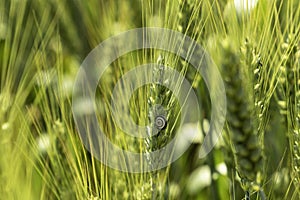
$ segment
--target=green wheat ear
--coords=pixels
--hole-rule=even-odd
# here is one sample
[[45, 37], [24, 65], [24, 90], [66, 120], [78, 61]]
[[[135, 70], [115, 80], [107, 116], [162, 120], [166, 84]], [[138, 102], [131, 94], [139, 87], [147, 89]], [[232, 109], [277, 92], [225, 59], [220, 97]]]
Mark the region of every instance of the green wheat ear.
[[[148, 162], [151, 166], [155, 168], [156, 163], [160, 162], [156, 158], [152, 158], [149, 153], [160, 149], [168, 143], [168, 139], [171, 137], [166, 128], [167, 124], [168, 126], [169, 110], [170, 106], [167, 105], [170, 101], [172, 93], [167, 88], [162, 85], [165, 81], [165, 61], [164, 56], [160, 55], [157, 60], [157, 64], [154, 68], [152, 72], [152, 77], [158, 82], [150, 84], [149, 93], [150, 94], [147, 101], [148, 111], [148, 122], [149, 120], [147, 131], [148, 136], [145, 140], [146, 154]], [[151, 196], [152, 199], [157, 199], [162, 194], [159, 194], [158, 187], [160, 172], [152, 172], [150, 174]], [[157, 118], [161, 120], [162, 124], [158, 125], [156, 122]], [[158, 131], [157, 135], [152, 136], [152, 133]]]
[[279, 88], [282, 94], [279, 103], [282, 112], [286, 118], [285, 122], [288, 128], [288, 138], [290, 139], [290, 143], [292, 154], [292, 163], [293, 171], [292, 176], [294, 180], [297, 187], [299, 187], [300, 181], [300, 122], [300, 42], [296, 40], [296, 34], [290, 34], [286, 40], [282, 45], [283, 57], [283, 64], [280, 69], [281, 71], [281, 75], [279, 83], [280, 84]]
[[[234, 49], [230, 44], [229, 38], [226, 38], [221, 44], [223, 55], [222, 67], [224, 79], [226, 85], [227, 101], [228, 108], [227, 109], [228, 114], [227, 119], [230, 131], [229, 137], [231, 141], [234, 157], [236, 170], [241, 179], [241, 184], [245, 192], [253, 190], [258, 191], [262, 182], [263, 166], [264, 162], [263, 149], [263, 144], [259, 134], [259, 122], [256, 117], [255, 106], [260, 99], [253, 97], [259, 87], [258, 83], [253, 86], [249, 86], [248, 82], [255, 77], [259, 81], [259, 73], [261, 69], [261, 65], [259, 57], [253, 50], [249, 51], [251, 48], [247, 42], [241, 52]], [[253, 71], [248, 69], [253, 69], [255, 65], [255, 69]]]

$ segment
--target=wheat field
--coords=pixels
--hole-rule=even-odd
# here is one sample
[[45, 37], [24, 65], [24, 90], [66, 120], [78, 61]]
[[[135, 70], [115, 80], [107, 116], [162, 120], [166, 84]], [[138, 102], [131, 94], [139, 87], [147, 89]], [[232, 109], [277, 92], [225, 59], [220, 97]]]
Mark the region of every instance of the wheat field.
[[[89, 0], [0, 0], [0, 199], [32, 200], [37, 199], [80, 199], [95, 200], [126, 199], [130, 200], [151, 199], [210, 199], [214, 200], [245, 199], [300, 200], [300, 0]], [[210, 120], [221, 115], [212, 109], [216, 102], [220, 103], [222, 99], [217, 97], [214, 83], [218, 83], [216, 74], [206, 74], [213, 89], [207, 86], [207, 78], [191, 65], [192, 59], [178, 56], [180, 51], [169, 52], [162, 49], [144, 48], [127, 53], [113, 60], [97, 79], [93, 101], [82, 99], [74, 104], [79, 98], [75, 82], [79, 71], [90, 52], [104, 41], [128, 30], [135, 30], [144, 27], [153, 27], [171, 30], [196, 42], [209, 56], [220, 75], [225, 88], [226, 106], [222, 107], [226, 118], [218, 141], [205, 157], [199, 157], [204, 138], [211, 133]], [[81, 135], [75, 115], [91, 116], [96, 109], [96, 122], [109, 140], [123, 151], [135, 152], [142, 167], [147, 166], [155, 170], [131, 172], [136, 164], [126, 160], [123, 154], [106, 154], [93, 148], [92, 144], [101, 147], [101, 142]], [[194, 136], [191, 144], [177, 159], [162, 167], [155, 166], [162, 163], [151, 154], [166, 147], [176, 136], [178, 132], [186, 138]], [[152, 63], [152, 69], [142, 76], [136, 75], [133, 84], [143, 82], [142, 77], [150, 77], [157, 82], [147, 83], [133, 91], [130, 85], [122, 85], [119, 80], [138, 66]], [[199, 102], [184, 110], [176, 94], [182, 92], [197, 97]], [[143, 127], [145, 138], [132, 137], [117, 125], [121, 123], [133, 133], [131, 122]], [[124, 171], [109, 166], [94, 155], [103, 155], [106, 162], [124, 158]], [[116, 97], [118, 104], [111, 106], [114, 87], [120, 83], [120, 87]], [[196, 49], [188, 47], [187, 52], [197, 56]], [[171, 49], [177, 48], [176, 41], [167, 43]], [[105, 53], [114, 56], [114, 49], [108, 49]], [[172, 149], [172, 154], [166, 158], [171, 159], [178, 149]], [[190, 82], [189, 87], [184, 87], [184, 80]], [[129, 46], [131, 41], [129, 37], [124, 46]], [[132, 92], [127, 103], [125, 96]], [[179, 140], [178, 147], [186, 145]], [[84, 141], [92, 146], [89, 150]], [[119, 119], [114, 119], [114, 115], [120, 115]], [[174, 91], [164, 85], [172, 86]]]

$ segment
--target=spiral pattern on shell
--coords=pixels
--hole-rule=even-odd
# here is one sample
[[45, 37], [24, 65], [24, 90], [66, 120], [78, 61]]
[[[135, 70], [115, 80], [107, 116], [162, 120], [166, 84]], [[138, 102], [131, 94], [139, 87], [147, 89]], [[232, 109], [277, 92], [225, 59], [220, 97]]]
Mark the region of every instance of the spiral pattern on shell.
[[166, 129], [167, 121], [165, 117], [160, 115], [159, 117], [158, 115], [155, 119], [155, 125], [159, 130], [163, 130], [165, 127]]

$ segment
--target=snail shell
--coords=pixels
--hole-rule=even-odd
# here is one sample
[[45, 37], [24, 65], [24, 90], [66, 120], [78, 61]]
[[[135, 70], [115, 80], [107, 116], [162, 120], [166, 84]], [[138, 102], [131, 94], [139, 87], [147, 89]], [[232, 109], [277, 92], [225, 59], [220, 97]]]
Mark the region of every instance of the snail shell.
[[167, 121], [165, 117], [160, 115], [159, 117], [158, 115], [155, 119], [155, 125], [159, 130], [163, 130], [167, 125]]

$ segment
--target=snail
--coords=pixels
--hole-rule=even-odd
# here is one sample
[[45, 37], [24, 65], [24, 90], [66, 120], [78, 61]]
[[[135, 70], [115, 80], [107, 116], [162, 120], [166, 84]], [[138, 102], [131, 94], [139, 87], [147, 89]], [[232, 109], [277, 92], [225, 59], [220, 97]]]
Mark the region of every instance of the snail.
[[161, 130], [165, 129], [167, 125], [167, 121], [165, 117], [161, 115], [160, 115], [156, 117], [155, 120], [155, 125], [157, 129]]

